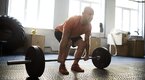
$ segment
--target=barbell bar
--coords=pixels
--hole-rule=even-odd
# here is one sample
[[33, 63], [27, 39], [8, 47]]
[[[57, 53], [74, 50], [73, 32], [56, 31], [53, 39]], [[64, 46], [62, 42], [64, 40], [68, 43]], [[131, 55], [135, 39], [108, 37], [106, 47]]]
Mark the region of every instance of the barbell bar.
[[[44, 54], [42, 50], [39, 46], [30, 46], [27, 50], [25, 54], [25, 60], [13, 60], [7, 61], [7, 65], [12, 65], [21, 64], [25, 64], [26, 70], [29, 76], [32, 77], [39, 77], [43, 74], [45, 67], [45, 62], [59, 61], [58, 60], [58, 59], [45, 60]], [[106, 68], [108, 65], [109, 67], [109, 65], [111, 61], [111, 55], [108, 50], [107, 50], [104, 48], [100, 47], [95, 49], [94, 50], [91, 57], [88, 58], [91, 59], [92, 59], [92, 64], [93, 62], [94, 66], [100, 69]], [[85, 58], [73, 58], [69, 59], [66, 59], [66, 61], [69, 60], [74, 60], [78, 59], [82, 60]]]
[[[28, 59], [29, 60], [15, 60], [7, 61], [7, 65], [13, 65], [22, 64], [26, 64], [32, 62], [32, 61]], [[64, 59], [68, 61], [69, 60], [75, 60], [80, 59], [78, 60], [83, 60], [85, 58], [75, 58], [77, 59], [73, 58], [69, 58], [71, 59]], [[49, 62], [58, 61], [58, 59], [53, 59], [49, 60], [45, 60], [45, 62]], [[90, 57], [87, 59], [91, 59], [96, 58], [96, 57]], [[99, 56], [97, 56], [97, 60], [98, 59], [101, 57]]]
[[7, 61], [7, 65], [11, 65], [22, 64], [26, 64], [31, 62], [31, 60], [10, 60], [12, 61]]

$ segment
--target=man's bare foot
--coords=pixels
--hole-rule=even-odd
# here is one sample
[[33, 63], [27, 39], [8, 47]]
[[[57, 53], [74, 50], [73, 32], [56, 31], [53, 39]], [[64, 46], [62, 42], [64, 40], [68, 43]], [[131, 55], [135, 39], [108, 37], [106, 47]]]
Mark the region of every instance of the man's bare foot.
[[68, 75], [69, 73], [66, 68], [65, 65], [66, 64], [60, 64], [59, 71], [60, 73], [64, 75]]
[[80, 67], [78, 64], [73, 64], [71, 68], [72, 71], [79, 72], [83, 72], [85, 71], [81, 68]]

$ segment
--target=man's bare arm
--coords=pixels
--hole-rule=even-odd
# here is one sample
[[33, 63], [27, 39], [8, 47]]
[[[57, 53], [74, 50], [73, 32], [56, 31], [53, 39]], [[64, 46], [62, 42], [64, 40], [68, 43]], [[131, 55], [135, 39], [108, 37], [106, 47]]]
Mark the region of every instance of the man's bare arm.
[[91, 35], [87, 34], [86, 33], [85, 38], [86, 50], [86, 55], [89, 55], [89, 40], [90, 36]]

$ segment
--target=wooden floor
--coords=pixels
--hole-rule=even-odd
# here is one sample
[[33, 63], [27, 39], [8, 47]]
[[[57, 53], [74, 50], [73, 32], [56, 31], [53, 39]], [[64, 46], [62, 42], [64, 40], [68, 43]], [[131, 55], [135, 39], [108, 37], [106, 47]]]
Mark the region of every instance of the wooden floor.
[[[70, 74], [68, 75], [63, 75], [58, 72], [59, 63], [55, 62], [47, 62], [45, 66], [45, 70], [42, 76], [37, 79], [33, 79], [29, 78], [25, 70], [25, 66], [24, 64], [20, 65], [13, 65], [9, 66], [5, 63], [9, 60], [24, 59], [24, 56], [22, 55], [15, 55], [11, 56], [4, 56], [0, 57], [0, 80], [145, 80], [145, 58], [138, 58], [124, 57], [118, 56], [112, 57], [112, 59], [111, 63], [108, 67], [103, 70], [98, 69], [93, 65], [91, 60], [85, 61], [82, 60], [79, 62], [80, 66], [86, 71], [83, 73], [76, 73], [71, 71], [70, 68], [73, 61], [68, 61], [66, 62], [66, 66]], [[53, 59], [57, 58], [57, 55], [47, 55], [49, 54], [45, 55], [45, 59]], [[71, 57], [73, 56], [68, 56]]]

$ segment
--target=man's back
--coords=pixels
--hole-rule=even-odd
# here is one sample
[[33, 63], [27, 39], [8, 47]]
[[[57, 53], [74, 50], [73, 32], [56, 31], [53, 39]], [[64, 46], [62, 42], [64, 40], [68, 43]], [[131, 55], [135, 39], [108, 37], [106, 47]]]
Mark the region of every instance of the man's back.
[[63, 32], [63, 30], [65, 30], [69, 32], [70, 32], [70, 37], [76, 37], [86, 33], [91, 32], [91, 24], [86, 24], [88, 25], [81, 24], [81, 16], [74, 16], [70, 18], [63, 24], [56, 27], [58, 28], [55, 28], [59, 31]]

